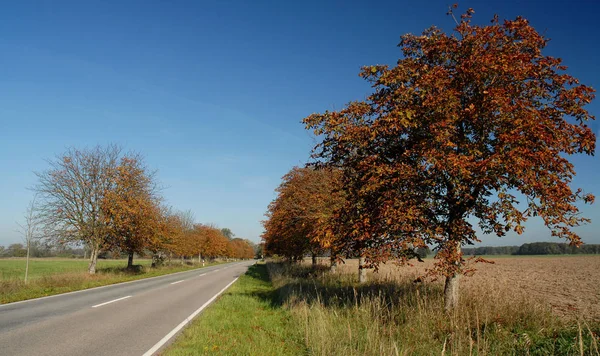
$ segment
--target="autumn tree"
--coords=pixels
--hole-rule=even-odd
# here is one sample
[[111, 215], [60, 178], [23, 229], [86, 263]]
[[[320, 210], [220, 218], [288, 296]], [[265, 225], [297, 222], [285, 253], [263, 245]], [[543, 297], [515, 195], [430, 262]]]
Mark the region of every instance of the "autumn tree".
[[231, 253], [230, 257], [237, 259], [250, 259], [254, 257], [254, 250], [250, 244], [246, 240], [239, 238], [235, 238], [231, 240], [230, 239], [229, 244], [231, 248]]
[[315, 156], [326, 165], [344, 167], [344, 187], [351, 202], [359, 207], [344, 210], [347, 218], [339, 220], [349, 228], [347, 238], [366, 248], [369, 260], [377, 264], [390, 250], [387, 246], [406, 247], [430, 244], [437, 247], [435, 272], [445, 275], [445, 308], [451, 310], [458, 302], [459, 276], [466, 271], [461, 246], [479, 241], [471, 222], [476, 221], [483, 232], [502, 236], [512, 229], [521, 235], [527, 218], [540, 216], [554, 236], [564, 238], [574, 245], [581, 244], [580, 237], [571, 229], [589, 220], [580, 215], [576, 202], [592, 203], [594, 197], [570, 186], [575, 170], [568, 157], [576, 153], [594, 154], [596, 137], [585, 122], [595, 118], [583, 108], [594, 98], [594, 90], [568, 74], [560, 59], [544, 55], [542, 51], [548, 42], [523, 18], [501, 22], [496, 16], [488, 27], [471, 24], [473, 10], [469, 9], [460, 19], [451, 35], [433, 26], [419, 35], [403, 35], [399, 45], [403, 54], [394, 67], [382, 65], [364, 67], [360, 75], [373, 84], [374, 92], [363, 102], [353, 102], [340, 111], [312, 115], [304, 119], [305, 125], [324, 138], [315, 150]]
[[163, 264], [166, 259], [174, 252], [177, 239], [183, 232], [183, 225], [178, 216], [174, 214], [171, 207], [164, 205], [160, 205], [159, 209], [158, 234], [156, 238], [152, 240], [147, 248], [152, 254], [152, 267], [157, 267]]
[[195, 245], [194, 244], [194, 236], [195, 218], [193, 213], [191, 210], [183, 211], [175, 211], [169, 208], [166, 214], [166, 225], [167, 233], [164, 239], [165, 241], [163, 245], [168, 252], [170, 256], [175, 255], [181, 257], [181, 263], [184, 263], [184, 258], [197, 254]]
[[306, 252], [310, 252], [313, 257], [313, 264], [316, 264], [316, 255], [324, 249], [332, 247], [333, 237], [330, 220], [334, 211], [342, 204], [343, 196], [336, 189], [339, 170], [327, 168], [317, 169], [310, 167], [303, 168], [295, 167], [283, 177], [281, 185], [277, 188], [278, 196], [269, 206], [267, 214], [267, 220], [263, 222], [265, 230], [263, 237], [265, 244], [265, 249], [271, 253], [277, 253], [292, 259], [301, 259]]
[[200, 250], [202, 255], [207, 257], [213, 259], [220, 256], [224, 256], [227, 254], [229, 241], [227, 237], [222, 234], [221, 230], [213, 226], [205, 225], [200, 226], [202, 237]]
[[36, 173], [39, 182], [33, 187], [38, 195], [38, 212], [40, 220], [44, 227], [44, 235], [50, 240], [64, 245], [70, 243], [81, 244], [89, 247], [91, 251], [88, 271], [91, 275], [95, 273], [98, 254], [107, 247], [107, 238], [108, 234], [106, 222], [102, 215], [101, 204], [106, 193], [111, 187], [113, 183], [113, 174], [117, 166], [121, 151], [119, 147], [111, 145], [106, 147], [97, 146], [90, 149], [69, 149], [62, 155], [57, 156], [54, 160], [49, 160], [49, 169]]
[[108, 233], [111, 238], [110, 242], [112, 246], [128, 254], [128, 268], [133, 268], [133, 258], [135, 253], [141, 254], [147, 248], [155, 244], [161, 233], [161, 222], [160, 199], [154, 173], [149, 171], [144, 164], [143, 157], [138, 154], [132, 154], [122, 158], [113, 175], [113, 185], [104, 196], [101, 203], [102, 215], [108, 228]]
[[282, 210], [279, 209], [279, 202], [276, 200], [269, 205], [269, 209], [266, 214], [267, 220], [263, 221], [264, 232], [261, 237], [264, 242], [264, 250], [267, 255], [281, 255], [292, 261], [297, 261], [302, 259], [309, 246], [309, 241], [305, 234], [299, 233], [292, 221], [285, 216]]

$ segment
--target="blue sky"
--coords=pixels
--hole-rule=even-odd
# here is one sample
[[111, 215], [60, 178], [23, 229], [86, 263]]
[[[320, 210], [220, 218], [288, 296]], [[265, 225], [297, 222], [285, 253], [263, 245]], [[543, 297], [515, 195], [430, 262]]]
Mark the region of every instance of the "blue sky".
[[[68, 148], [115, 143], [144, 154], [150, 166], [158, 170], [167, 201], [177, 209], [193, 211], [198, 221], [228, 227], [239, 236], [258, 241], [263, 228], [259, 224], [281, 178], [292, 166], [306, 163], [315, 141], [299, 121], [308, 114], [339, 108], [351, 100], [363, 99], [370, 89], [357, 75], [361, 65], [393, 64], [399, 58], [399, 36], [408, 32], [417, 33], [432, 25], [451, 30], [453, 22], [446, 14], [448, 1], [391, 1], [387, 2], [319, 1], [97, 1], [16, 1], [3, 3], [0, 20], [0, 246], [21, 240], [15, 229], [33, 193], [27, 189], [35, 183], [34, 171], [46, 169], [46, 160]], [[495, 12], [502, 18], [527, 17], [536, 29], [552, 39], [545, 53], [562, 58], [572, 74], [591, 87], [600, 88], [600, 73], [598, 67], [600, 28], [597, 21], [600, 4], [593, 1], [580, 2], [516, 1], [462, 1], [459, 10], [474, 7], [476, 23], [487, 24]], [[597, 179], [600, 170], [598, 157], [573, 157], [578, 174], [574, 184], [600, 196]], [[550, 240], [548, 231], [538, 222], [531, 222], [524, 236], [484, 237], [483, 245], [504, 245]], [[582, 210], [594, 222], [578, 230], [586, 242], [600, 243], [600, 203]], [[600, 105], [598, 100], [587, 108], [597, 116]], [[600, 125], [594, 121], [591, 125], [597, 133]]]

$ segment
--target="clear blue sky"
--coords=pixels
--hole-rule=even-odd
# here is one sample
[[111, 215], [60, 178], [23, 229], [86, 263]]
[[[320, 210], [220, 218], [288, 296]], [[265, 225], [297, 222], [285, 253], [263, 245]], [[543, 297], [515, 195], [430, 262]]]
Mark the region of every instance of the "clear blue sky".
[[[445, 14], [450, 1], [363, 1], [172, 1], [14, 1], [3, 3], [0, 19], [0, 245], [20, 241], [15, 222], [20, 219], [33, 193], [26, 189], [35, 183], [34, 171], [43, 170], [47, 165], [44, 160], [64, 151], [68, 146], [83, 147], [115, 142], [145, 155], [150, 166], [158, 170], [167, 201], [177, 209], [194, 211], [198, 221], [228, 227], [239, 236], [258, 241], [262, 230], [260, 223], [282, 175], [295, 165], [306, 163], [315, 139], [302, 127], [301, 119], [311, 113], [342, 107], [347, 101], [364, 98], [370, 89], [357, 75], [361, 65], [393, 63], [399, 58], [399, 36], [408, 32], [418, 33], [433, 24], [448, 30], [454, 23]], [[592, 1], [579, 2], [517, 1], [461, 1], [459, 11], [472, 6], [476, 11], [474, 22], [487, 25], [495, 12], [502, 18], [526, 17], [552, 40], [545, 53], [563, 58], [571, 74], [600, 90], [598, 59], [600, 51], [599, 3]], [[598, 195], [599, 158], [576, 157], [577, 185]], [[534, 222], [522, 237], [484, 238], [484, 245], [503, 245], [550, 239], [547, 230]], [[600, 203], [583, 211], [594, 223], [578, 230], [587, 242], [600, 243]], [[600, 99], [587, 108], [598, 116]], [[598, 121], [590, 125], [598, 132]]]

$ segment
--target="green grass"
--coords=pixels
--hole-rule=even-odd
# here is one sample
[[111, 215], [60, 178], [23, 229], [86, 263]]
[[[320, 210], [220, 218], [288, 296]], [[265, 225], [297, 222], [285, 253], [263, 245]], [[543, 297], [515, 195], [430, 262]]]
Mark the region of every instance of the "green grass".
[[[170, 265], [166, 265], [158, 268], [150, 268], [150, 260], [139, 259], [134, 262], [142, 267], [135, 270], [126, 270], [127, 260], [99, 260], [97, 267], [97, 272], [94, 276], [87, 273], [87, 261], [72, 259], [34, 259], [30, 261], [30, 279], [27, 284], [23, 280], [25, 265], [25, 259], [0, 259], [0, 304], [19, 301], [58, 294], [129, 281], [158, 276], [198, 268], [199, 265], [180, 264], [177, 260]], [[205, 266], [213, 265], [219, 263], [212, 263]]]
[[[66, 273], [83, 272], [87, 271], [89, 260], [84, 259], [42, 258], [31, 258], [29, 265], [29, 278], [34, 279], [46, 276]], [[8, 259], [0, 259], [0, 280], [23, 279], [25, 272], [26, 260], [23, 258], [10, 258]], [[127, 260], [105, 260], [98, 260], [97, 268], [101, 273], [103, 269], [114, 268], [122, 268], [127, 266]], [[135, 259], [134, 263], [148, 268], [151, 264], [151, 259]]]
[[252, 265], [246, 273], [212, 305], [201, 314], [164, 353], [163, 355], [267, 355], [296, 355], [307, 354], [301, 330], [289, 311], [281, 307], [278, 300], [278, 293], [269, 281], [265, 265]]

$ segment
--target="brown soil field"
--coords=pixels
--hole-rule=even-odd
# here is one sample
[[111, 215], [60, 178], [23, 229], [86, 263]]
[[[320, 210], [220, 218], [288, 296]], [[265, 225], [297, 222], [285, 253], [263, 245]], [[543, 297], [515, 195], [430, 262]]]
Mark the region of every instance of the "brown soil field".
[[[536, 301], [550, 306], [553, 312], [562, 317], [569, 319], [582, 317], [587, 320], [600, 321], [600, 255], [571, 255], [567, 256], [512, 256], [490, 257], [486, 258], [494, 264], [475, 263], [476, 272], [471, 276], [464, 276], [461, 281], [461, 293], [475, 292], [488, 294], [493, 293], [499, 293], [534, 299]], [[414, 261], [413, 266], [398, 266], [392, 263], [381, 265], [378, 273], [369, 273], [369, 278], [382, 279], [398, 279], [415, 278], [424, 274], [424, 271], [434, 263], [433, 258], [427, 258], [423, 263]], [[340, 271], [356, 273], [358, 264], [356, 260], [348, 260], [340, 267]], [[443, 283], [439, 280], [433, 283]], [[323, 258], [322, 263], [327, 263]]]

